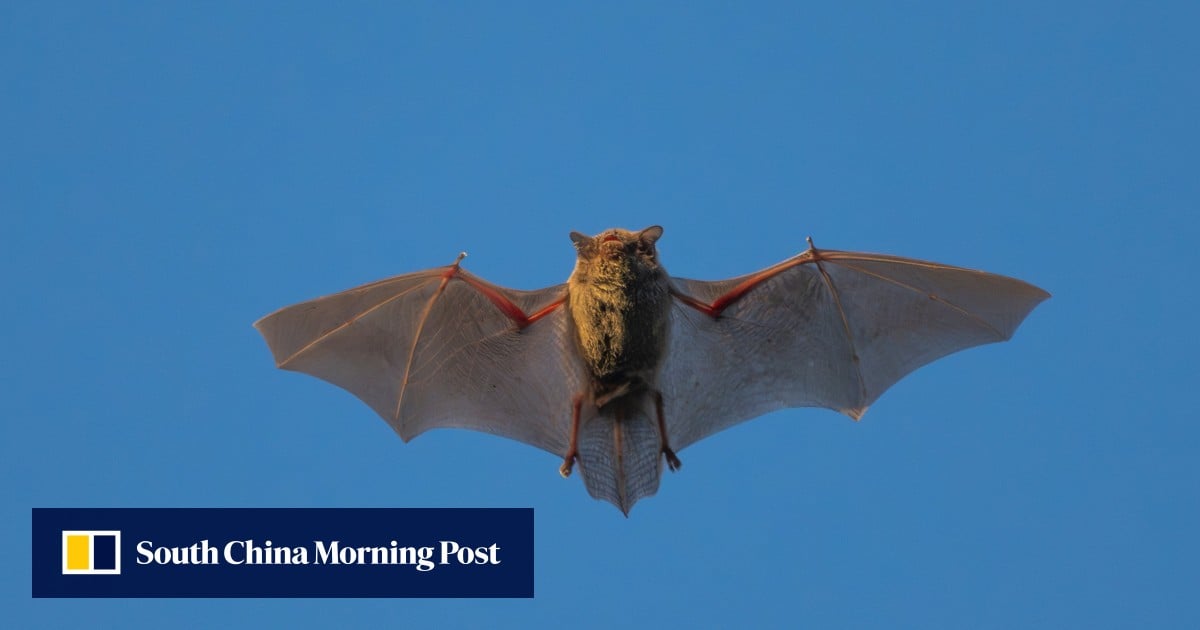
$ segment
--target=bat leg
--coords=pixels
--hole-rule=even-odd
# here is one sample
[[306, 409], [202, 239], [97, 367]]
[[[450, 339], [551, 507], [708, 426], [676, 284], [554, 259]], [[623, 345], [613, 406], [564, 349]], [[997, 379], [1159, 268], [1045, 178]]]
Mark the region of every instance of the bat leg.
[[624, 396], [632, 389], [633, 383], [628, 380], [615, 388], [595, 398], [594, 404], [598, 408], [602, 408], [614, 399]]
[[668, 467], [672, 472], [679, 470], [683, 466], [681, 462], [669, 445], [668, 435], [666, 430], [664, 408], [662, 395], [660, 391], [655, 390], [654, 394], [656, 407], [657, 420], [661, 438], [661, 450], [666, 459]]
[[573, 401], [572, 423], [569, 443], [569, 447], [559, 471], [562, 477], [566, 478], [570, 476], [578, 453], [577, 447], [581, 408], [583, 398], [583, 394], [578, 394]]

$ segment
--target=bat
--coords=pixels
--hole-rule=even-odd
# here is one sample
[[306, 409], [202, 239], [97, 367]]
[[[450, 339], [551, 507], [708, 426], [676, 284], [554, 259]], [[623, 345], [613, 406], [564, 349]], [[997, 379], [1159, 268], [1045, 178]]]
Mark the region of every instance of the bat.
[[627, 515], [637, 500], [657, 493], [663, 465], [674, 471], [682, 466], [677, 452], [730, 426], [780, 408], [812, 406], [834, 409], [857, 420], [882, 393], [908, 373], [936, 359], [965, 348], [1009, 339], [1023, 320], [1049, 293], [1022, 281], [990, 273], [886, 255], [817, 249], [809, 238], [807, 251], [760, 271], [726, 280], [702, 281], [671, 277], [659, 261], [656, 245], [664, 229], [654, 226], [638, 231], [611, 229], [591, 237], [572, 231], [577, 263], [566, 283], [530, 292], [494, 285], [462, 268], [463, 253], [450, 265], [389, 278], [278, 310], [255, 323], [280, 368], [310, 374], [349, 391], [375, 410], [406, 441], [432, 428], [452, 427], [481, 431], [524, 442], [564, 458], [559, 473], [568, 477], [577, 464], [589, 495], [612, 503]]

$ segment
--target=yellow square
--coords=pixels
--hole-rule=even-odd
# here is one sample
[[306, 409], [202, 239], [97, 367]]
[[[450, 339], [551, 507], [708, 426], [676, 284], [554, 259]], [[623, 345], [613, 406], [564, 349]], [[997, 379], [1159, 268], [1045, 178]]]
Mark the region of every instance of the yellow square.
[[67, 535], [67, 570], [86, 570], [90, 569], [90, 536], [84, 535]]

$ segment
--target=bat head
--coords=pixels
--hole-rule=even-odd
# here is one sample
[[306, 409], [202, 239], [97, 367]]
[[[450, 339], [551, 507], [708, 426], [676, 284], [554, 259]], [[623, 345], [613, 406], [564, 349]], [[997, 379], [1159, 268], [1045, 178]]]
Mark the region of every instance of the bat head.
[[602, 260], [611, 263], [621, 263], [630, 267], [650, 270], [659, 268], [655, 244], [663, 232], [662, 226], [651, 226], [639, 231], [632, 231], [619, 228], [610, 229], [591, 237], [578, 232], [571, 232], [570, 237], [575, 246], [580, 264], [600, 264]]

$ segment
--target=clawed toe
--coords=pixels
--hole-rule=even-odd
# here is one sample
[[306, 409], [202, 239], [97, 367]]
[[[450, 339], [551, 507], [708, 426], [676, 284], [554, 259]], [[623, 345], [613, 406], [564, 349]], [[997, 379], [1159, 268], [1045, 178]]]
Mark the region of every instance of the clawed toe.
[[564, 478], [568, 478], [572, 473], [574, 462], [574, 457], [567, 457], [559, 468], [560, 475]]

